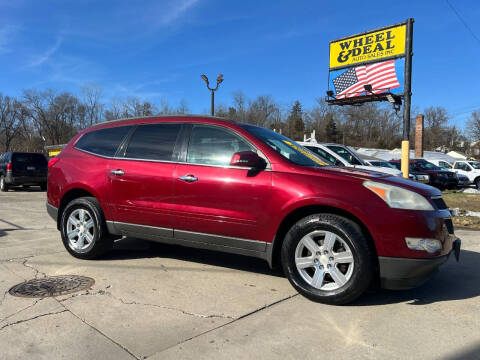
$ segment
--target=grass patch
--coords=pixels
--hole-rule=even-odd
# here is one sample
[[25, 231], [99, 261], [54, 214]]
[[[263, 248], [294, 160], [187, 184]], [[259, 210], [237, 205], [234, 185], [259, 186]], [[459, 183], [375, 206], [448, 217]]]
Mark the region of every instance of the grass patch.
[[[467, 210], [471, 211], [480, 212], [480, 194], [466, 194], [456, 191], [445, 191], [443, 195], [444, 200], [449, 208], [453, 209], [458, 208], [462, 210]], [[452, 220], [455, 227], [460, 227], [480, 230], [480, 217], [472, 216], [456, 216], [452, 218]]]
[[449, 208], [453, 209], [454, 208], [459, 208], [463, 210], [467, 210], [479, 212], [480, 210], [480, 195], [476, 194], [467, 194], [451, 191], [447, 191], [449, 192], [444, 192], [443, 196], [444, 200]]
[[460, 227], [472, 229], [480, 230], [480, 217], [464, 216], [456, 216], [452, 218], [452, 219], [454, 227]]

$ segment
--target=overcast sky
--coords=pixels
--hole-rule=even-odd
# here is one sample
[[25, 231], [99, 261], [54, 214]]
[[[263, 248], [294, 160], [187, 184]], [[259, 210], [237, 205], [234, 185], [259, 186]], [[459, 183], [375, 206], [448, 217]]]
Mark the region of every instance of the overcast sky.
[[332, 39], [414, 18], [413, 103], [421, 109], [431, 105], [445, 106], [453, 118], [452, 122], [462, 126], [472, 110], [480, 108], [480, 96], [475, 92], [480, 75], [480, 2], [473, 0], [450, 0], [474, 35], [461, 22], [445, 0], [388, 1], [306, 1], [194, 0], [120, 1], [67, 0], [47, 1], [0, 0], [0, 93], [19, 96], [24, 88], [51, 88], [79, 93], [82, 84], [95, 83], [103, 86], [106, 101], [113, 97], [139, 96], [157, 102], [163, 98], [175, 106], [184, 98], [193, 113], [208, 112], [209, 96], [200, 77], [203, 72], [213, 80], [218, 73], [224, 73], [225, 80], [217, 94], [217, 102], [228, 104], [234, 91], [242, 90], [249, 98], [270, 93], [285, 109], [297, 98], [308, 108], [314, 104], [315, 98], [324, 96], [328, 78], [328, 44]]

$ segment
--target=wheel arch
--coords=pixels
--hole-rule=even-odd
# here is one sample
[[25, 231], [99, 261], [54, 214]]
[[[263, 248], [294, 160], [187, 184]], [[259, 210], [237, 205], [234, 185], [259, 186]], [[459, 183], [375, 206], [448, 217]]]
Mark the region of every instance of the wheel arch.
[[280, 266], [280, 253], [284, 239], [289, 229], [299, 220], [307, 216], [318, 213], [327, 213], [342, 216], [354, 222], [359, 226], [366, 237], [373, 253], [375, 257], [376, 265], [378, 270], [378, 258], [376, 246], [371, 233], [365, 224], [355, 215], [343, 209], [337, 207], [324, 205], [306, 205], [298, 208], [292, 211], [283, 219], [278, 228], [272, 244], [268, 261], [270, 266], [273, 268]]
[[59, 206], [58, 210], [57, 223], [57, 229], [61, 231], [61, 219], [63, 211], [65, 208], [72, 200], [83, 197], [92, 197], [96, 198], [91, 192], [83, 188], [77, 187], [68, 190], [62, 197]]

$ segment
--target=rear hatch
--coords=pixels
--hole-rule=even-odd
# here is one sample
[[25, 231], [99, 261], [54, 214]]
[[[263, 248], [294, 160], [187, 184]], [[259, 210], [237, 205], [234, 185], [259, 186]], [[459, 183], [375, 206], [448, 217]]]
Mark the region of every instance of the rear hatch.
[[44, 155], [39, 153], [12, 153], [12, 177], [47, 177], [47, 161]]

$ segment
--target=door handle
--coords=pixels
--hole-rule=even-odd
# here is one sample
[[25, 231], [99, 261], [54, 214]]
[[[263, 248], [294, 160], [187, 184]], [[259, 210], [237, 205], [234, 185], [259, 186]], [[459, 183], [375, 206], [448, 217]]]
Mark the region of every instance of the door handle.
[[193, 175], [189, 174], [188, 175], [182, 176], [181, 175], [178, 179], [189, 183], [198, 181], [198, 178]]
[[125, 172], [123, 170], [119, 169], [115, 170], [110, 170], [110, 173], [117, 176], [121, 176], [125, 174]]

